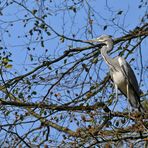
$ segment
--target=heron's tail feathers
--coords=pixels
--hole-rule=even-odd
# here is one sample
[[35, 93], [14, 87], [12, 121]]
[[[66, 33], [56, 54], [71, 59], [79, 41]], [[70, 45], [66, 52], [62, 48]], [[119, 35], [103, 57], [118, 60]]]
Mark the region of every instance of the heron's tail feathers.
[[129, 94], [129, 98], [128, 99], [131, 106], [132, 107], [136, 109], [139, 109], [137, 110], [144, 113], [145, 111], [145, 110], [140, 101], [140, 96], [136, 96], [138, 95], [136, 94], [135, 93], [131, 91]]
[[140, 102], [138, 109], [139, 112], [145, 113], [146, 111]]

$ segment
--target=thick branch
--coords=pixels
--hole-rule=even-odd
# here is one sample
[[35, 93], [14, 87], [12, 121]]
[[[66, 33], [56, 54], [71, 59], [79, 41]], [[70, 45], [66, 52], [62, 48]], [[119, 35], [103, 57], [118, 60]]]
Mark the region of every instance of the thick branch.
[[9, 105], [19, 107], [35, 108], [47, 109], [55, 111], [55, 110], [60, 111], [88, 111], [95, 110], [99, 108], [104, 108], [105, 106], [105, 104], [101, 102], [97, 102], [97, 103], [91, 106], [82, 106], [84, 105], [76, 106], [72, 106], [60, 105], [62, 106], [54, 105], [50, 105], [42, 103], [28, 103], [13, 101], [5, 101], [1, 99], [0, 101], [0, 105]]

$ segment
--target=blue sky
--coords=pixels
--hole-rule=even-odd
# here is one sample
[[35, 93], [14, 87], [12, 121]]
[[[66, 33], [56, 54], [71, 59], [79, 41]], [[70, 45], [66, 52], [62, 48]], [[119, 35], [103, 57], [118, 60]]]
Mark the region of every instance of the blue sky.
[[[84, 4], [84, 9], [78, 9], [76, 15], [71, 9], [71, 12], [63, 8], [62, 4], [63, 0], [58, 0], [53, 2], [49, 4], [49, 0], [44, 0], [44, 6], [49, 5], [50, 9], [51, 10], [47, 10], [40, 8], [40, 13], [36, 15], [39, 17], [42, 15], [41, 10], [44, 11], [45, 14], [50, 12], [50, 15], [46, 19], [46, 23], [51, 25], [58, 33], [63, 34], [68, 37], [72, 38], [72, 34], [75, 34], [75, 38], [78, 39], [85, 40], [97, 37], [102, 34], [111, 34], [114, 38], [123, 36], [123, 28], [126, 33], [134, 28], [140, 24], [141, 18], [147, 9], [144, 7], [140, 9], [138, 7], [140, 0], [107, 0], [90, 0], [91, 6], [91, 10], [95, 9], [95, 12], [90, 14], [91, 19], [93, 19], [93, 25], [88, 27], [93, 27], [92, 34], [86, 33], [86, 27], [88, 19], [88, 15], [87, 15], [89, 11], [87, 3]], [[0, 18], [0, 31], [1, 35], [2, 45], [7, 47], [6, 52], [11, 52], [12, 54], [11, 58], [13, 61], [12, 63], [13, 65], [12, 69], [7, 70], [12, 74], [12, 73], [16, 76], [27, 72], [35, 67], [40, 64], [40, 60], [42, 62], [44, 58], [48, 58], [49, 60], [53, 57], [57, 57], [61, 55], [71, 45], [74, 47], [82, 47], [87, 46], [87, 44], [77, 43], [66, 40], [62, 43], [61, 42], [60, 37], [58, 37], [49, 29], [51, 36], [49, 36], [44, 32], [41, 33], [45, 40], [45, 47], [41, 47], [40, 42], [36, 42], [35, 39], [40, 36], [37, 33], [32, 37], [29, 36], [25, 37], [26, 34], [29, 35], [29, 30], [33, 28], [34, 21], [33, 17], [26, 25], [24, 28], [24, 22], [21, 21], [27, 13], [27, 17], [31, 18], [32, 16], [26, 12], [23, 8], [19, 7], [16, 5], [12, 5], [7, 7], [2, 11], [3, 14]], [[142, 52], [143, 62], [144, 66], [148, 66], [148, 57], [147, 59], [148, 52], [146, 47], [147, 41], [142, 42]], [[135, 57], [136, 61], [132, 65], [132, 67], [140, 67], [139, 52], [139, 46], [133, 55], [129, 56], [127, 60], [130, 61], [131, 58]], [[32, 0], [27, 2], [27, 8], [32, 10], [39, 9], [37, 1]], [[144, 87], [143, 85], [142, 90], [146, 91], [148, 87], [147, 80], [147, 73], [143, 74], [145, 81]], [[108, 70], [107, 66], [103, 62], [104, 67], [102, 69], [101, 77], [105, 77], [104, 76]], [[113, 25], [111, 20], [113, 16], [118, 24], [122, 26], [121, 30], [115, 24]], [[30, 56], [32, 55], [35, 60], [30, 62]], [[116, 14], [120, 11], [124, 12], [120, 15]], [[103, 31], [103, 29], [107, 24], [107, 29]], [[13, 22], [13, 26], [11, 26], [11, 22], [9, 25], [9, 21]], [[71, 5], [71, 2], [70, 2], [64, 5]], [[6, 32], [7, 28], [10, 32], [8, 33]], [[27, 47], [32, 48], [28, 51]], [[15, 70], [18, 74], [14, 74]], [[139, 75], [137, 75], [138, 81], [139, 79]], [[12, 75], [7, 77], [9, 78], [13, 76]], [[107, 7], [105, 6], [107, 1]], [[118, 53], [114, 54], [118, 56]], [[48, 49], [48, 52], [45, 50]], [[80, 57], [76, 57], [77, 59]], [[29, 69], [26, 71], [25, 69]], [[105, 68], [105, 72], [103, 71]], [[35, 50], [32, 49], [35, 48]]]

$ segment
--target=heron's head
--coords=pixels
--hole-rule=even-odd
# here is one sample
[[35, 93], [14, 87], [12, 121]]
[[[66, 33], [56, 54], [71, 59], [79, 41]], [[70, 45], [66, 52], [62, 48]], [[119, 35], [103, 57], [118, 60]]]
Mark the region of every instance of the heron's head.
[[102, 43], [107, 45], [112, 43], [113, 45], [113, 40], [111, 36], [109, 35], [101, 35], [101, 36], [95, 39], [89, 40], [89, 42], [95, 42]]
[[105, 44], [113, 42], [113, 40], [111, 36], [109, 35], [102, 35], [95, 40], [101, 43], [104, 43]]
[[105, 49], [105, 51], [110, 51], [113, 47], [113, 40], [111, 36], [109, 35], [101, 35], [101, 36], [95, 39], [90, 40], [86, 41], [89, 42], [93, 43], [94, 42], [99, 43], [103, 45], [103, 47], [106, 46], [106, 48], [102, 48], [100, 49], [103, 50]]

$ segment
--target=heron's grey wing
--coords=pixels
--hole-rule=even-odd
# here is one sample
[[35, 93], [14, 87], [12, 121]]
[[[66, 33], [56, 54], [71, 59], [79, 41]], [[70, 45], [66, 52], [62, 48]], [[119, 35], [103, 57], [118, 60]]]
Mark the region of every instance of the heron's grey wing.
[[137, 80], [135, 74], [133, 70], [126, 60], [124, 58], [120, 57], [118, 57], [118, 61], [122, 71], [128, 82], [130, 86], [136, 94], [138, 98], [139, 96], [140, 98], [140, 92]]
[[125, 59], [121, 57], [119, 57], [118, 60], [121, 70], [127, 81], [129, 86], [129, 91], [128, 95], [129, 103], [130, 103], [132, 107], [137, 108], [140, 112], [144, 112], [145, 111], [142, 105], [141, 106], [140, 97], [140, 91], [136, 77], [133, 70], [132, 70], [131, 66], [127, 63]]

